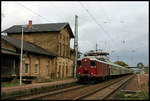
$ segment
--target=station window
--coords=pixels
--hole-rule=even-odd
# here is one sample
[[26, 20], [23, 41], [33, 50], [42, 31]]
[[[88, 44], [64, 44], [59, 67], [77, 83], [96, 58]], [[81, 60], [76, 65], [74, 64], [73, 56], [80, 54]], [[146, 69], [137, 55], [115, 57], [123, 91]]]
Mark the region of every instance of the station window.
[[46, 66], [46, 73], [48, 76], [49, 72], [48, 63]]
[[66, 64], [66, 75], [68, 75], [68, 66]]
[[96, 62], [95, 61], [91, 61], [91, 66], [96, 66]]
[[77, 61], [77, 66], [80, 67], [81, 65], [81, 61]]
[[63, 43], [63, 53], [62, 53], [64, 57], [65, 55], [65, 45]]
[[62, 56], [62, 44], [60, 42], [60, 56]]
[[61, 36], [60, 34], [60, 38], [61, 40]]
[[61, 55], [61, 44], [59, 42], [59, 55]]
[[25, 64], [25, 73], [28, 73], [29, 71], [29, 64]]
[[35, 73], [38, 73], [38, 64], [35, 64]]

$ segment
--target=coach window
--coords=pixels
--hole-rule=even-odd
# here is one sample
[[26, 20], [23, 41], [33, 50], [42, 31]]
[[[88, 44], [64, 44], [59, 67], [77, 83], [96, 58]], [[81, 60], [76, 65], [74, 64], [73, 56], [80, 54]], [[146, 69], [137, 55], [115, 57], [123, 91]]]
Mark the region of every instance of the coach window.
[[81, 65], [81, 61], [77, 61], [77, 66], [80, 67]]
[[91, 61], [91, 66], [96, 66], [96, 62], [95, 61]]

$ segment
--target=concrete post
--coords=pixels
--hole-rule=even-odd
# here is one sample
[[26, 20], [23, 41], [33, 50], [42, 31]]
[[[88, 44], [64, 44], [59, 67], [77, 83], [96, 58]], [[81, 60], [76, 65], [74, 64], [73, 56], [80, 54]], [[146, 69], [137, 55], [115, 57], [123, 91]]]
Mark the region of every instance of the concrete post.
[[78, 49], [78, 17], [79, 16], [75, 15], [75, 33], [74, 46], [75, 53], [74, 58], [74, 77], [76, 77], [76, 71], [77, 63]]

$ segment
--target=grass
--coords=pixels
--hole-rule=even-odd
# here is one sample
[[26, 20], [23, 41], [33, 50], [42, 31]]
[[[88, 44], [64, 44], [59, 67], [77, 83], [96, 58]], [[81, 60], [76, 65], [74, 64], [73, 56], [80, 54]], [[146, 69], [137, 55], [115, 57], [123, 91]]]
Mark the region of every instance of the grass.
[[77, 79], [72, 77], [68, 77], [66, 78], [61, 78], [57, 79], [59, 78], [53, 79], [42, 79], [44, 78], [38, 79], [33, 81], [33, 83], [40, 83], [51, 82], [63, 80], [73, 79]]
[[[15, 79], [9, 82], [3, 82], [1, 83], [1, 87], [6, 87], [19, 86], [20, 85], [20, 81], [17, 79]], [[68, 78], [54, 79], [44, 79], [38, 80], [38, 79], [32, 82], [34, 83], [38, 83], [51, 82], [63, 80], [72, 79], [76, 79], [72, 77], [68, 77]], [[26, 85], [26, 84], [22, 82], [22, 85]]]
[[149, 82], [147, 82], [146, 85], [145, 91], [143, 92], [146, 99], [149, 99]]
[[[8, 87], [15, 86], [19, 86], [20, 84], [19, 80], [15, 79], [9, 82], [2, 82], [1, 85], [3, 87]], [[25, 85], [23, 82], [22, 85]]]
[[70, 79], [77, 79], [72, 77], [68, 77], [66, 78], [55, 79], [51, 79], [51, 81], [57, 81]]

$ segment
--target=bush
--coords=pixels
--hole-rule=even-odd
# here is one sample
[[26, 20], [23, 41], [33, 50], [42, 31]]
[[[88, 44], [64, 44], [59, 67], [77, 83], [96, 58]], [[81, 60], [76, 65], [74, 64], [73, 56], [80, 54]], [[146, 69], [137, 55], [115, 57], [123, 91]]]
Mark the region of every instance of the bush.
[[[20, 85], [20, 81], [18, 79], [14, 79], [14, 80], [6, 82], [4, 82], [2, 83], [2, 87], [5, 87], [16, 86]], [[22, 83], [23, 85], [25, 84], [23, 83]]]
[[36, 79], [31, 82], [34, 83], [40, 83], [49, 82], [53, 81], [51, 79], [39, 78]]

